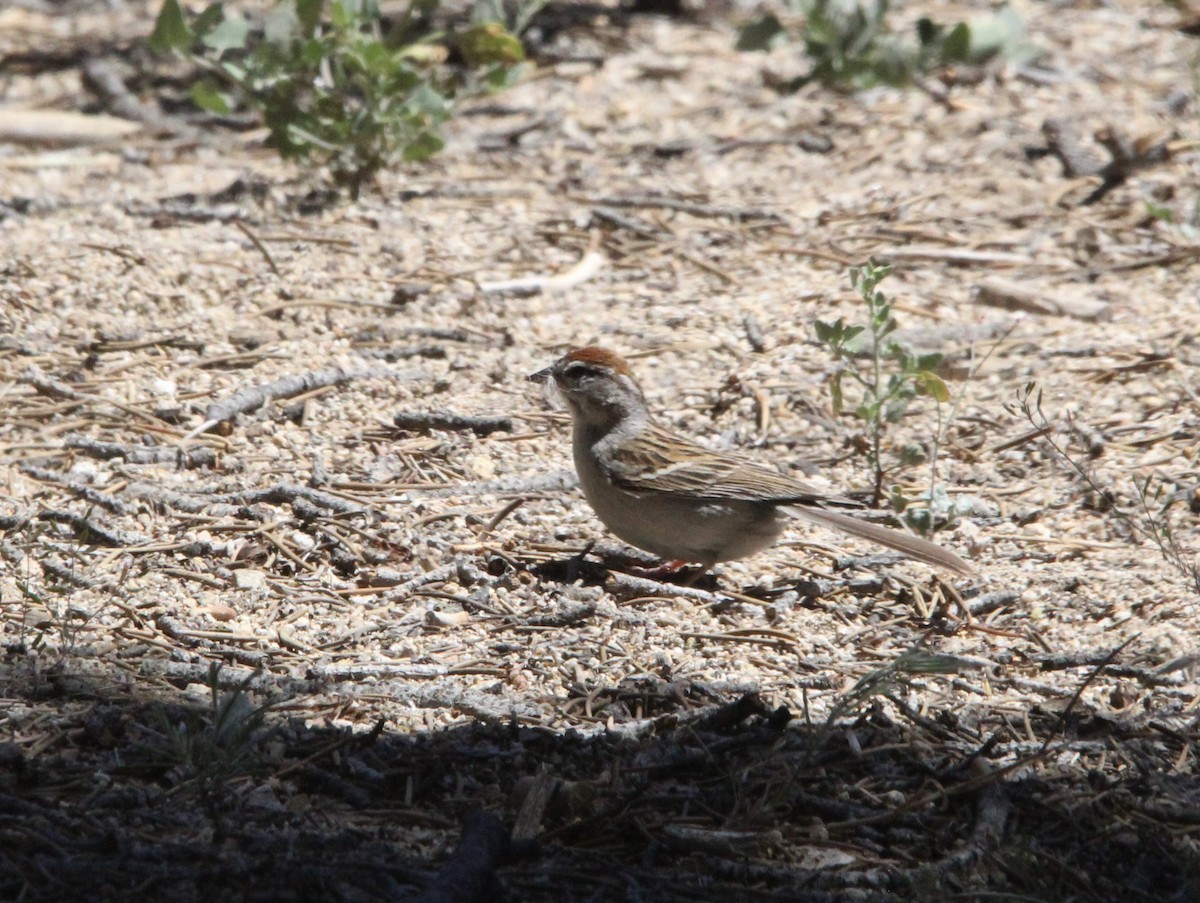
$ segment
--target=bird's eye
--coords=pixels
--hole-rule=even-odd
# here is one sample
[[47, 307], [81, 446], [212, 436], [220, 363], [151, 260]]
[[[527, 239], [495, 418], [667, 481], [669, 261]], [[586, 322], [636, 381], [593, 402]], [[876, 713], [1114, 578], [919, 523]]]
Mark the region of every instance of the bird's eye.
[[578, 361], [573, 361], [563, 368], [562, 374], [565, 379], [570, 382], [577, 382], [585, 376], [592, 372], [590, 367], [583, 363]]

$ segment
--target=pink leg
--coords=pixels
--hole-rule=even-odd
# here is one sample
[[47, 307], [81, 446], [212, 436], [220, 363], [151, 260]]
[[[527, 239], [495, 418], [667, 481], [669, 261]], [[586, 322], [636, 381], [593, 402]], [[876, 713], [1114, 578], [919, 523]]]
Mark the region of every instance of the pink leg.
[[707, 574], [713, 565], [711, 562], [694, 562], [677, 559], [673, 559], [653, 568], [633, 567], [628, 568], [629, 572], [645, 578], [657, 580], [668, 580], [679, 574], [682, 569], [694, 564], [698, 565], [694, 572], [681, 581], [675, 581], [684, 586], [691, 586]]

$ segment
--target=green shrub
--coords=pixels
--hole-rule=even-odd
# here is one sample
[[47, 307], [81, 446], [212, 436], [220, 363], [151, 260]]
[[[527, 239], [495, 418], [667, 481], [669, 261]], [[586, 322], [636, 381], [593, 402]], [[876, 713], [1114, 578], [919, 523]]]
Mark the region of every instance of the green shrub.
[[[399, 160], [425, 160], [443, 148], [439, 128], [450, 115], [453, 96], [505, 85], [524, 56], [521, 41], [501, 22], [477, 18], [458, 34], [428, 32], [428, 19], [437, 6], [437, 0], [412, 0], [404, 16], [385, 24], [375, 0], [279, 0], [256, 29], [238, 13], [216, 2], [190, 20], [177, 0], [164, 0], [148, 45], [156, 52], [174, 51], [197, 63], [207, 74], [193, 85], [192, 98], [199, 107], [215, 113], [228, 113], [239, 103], [260, 111], [270, 134], [266, 142], [284, 157], [327, 166], [336, 184], [347, 186], [353, 198], [383, 168]], [[465, 65], [454, 70], [444, 64], [454, 50]]]
[[[794, 91], [813, 80], [851, 92], [881, 84], [900, 86], [908, 85], [917, 74], [957, 63], [981, 64], [999, 55], [1011, 60], [1030, 60], [1037, 52], [1024, 41], [1021, 21], [1009, 6], [973, 22], [942, 26], [925, 17], [917, 22], [915, 37], [893, 32], [887, 22], [889, 8], [887, 0], [795, 0], [792, 4], [805, 18], [799, 35], [812, 65], [809, 72], [786, 86]], [[765, 50], [789, 36], [786, 28], [775, 14], [765, 14], [744, 26], [736, 46], [741, 50]]]

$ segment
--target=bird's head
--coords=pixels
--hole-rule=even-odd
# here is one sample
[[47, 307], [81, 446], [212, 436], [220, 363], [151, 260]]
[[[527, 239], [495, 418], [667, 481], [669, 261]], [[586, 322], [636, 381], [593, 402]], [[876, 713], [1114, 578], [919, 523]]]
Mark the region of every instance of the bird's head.
[[572, 350], [548, 367], [527, 377], [532, 382], [552, 385], [565, 400], [576, 422], [594, 429], [608, 430], [630, 417], [647, 418], [645, 398], [626, 361], [616, 353], [599, 347], [590, 346]]

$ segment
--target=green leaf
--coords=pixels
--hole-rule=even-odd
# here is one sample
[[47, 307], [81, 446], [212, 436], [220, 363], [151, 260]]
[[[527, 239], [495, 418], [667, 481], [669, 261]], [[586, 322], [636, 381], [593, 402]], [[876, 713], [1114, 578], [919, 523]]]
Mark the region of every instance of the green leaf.
[[348, 30], [356, 24], [357, 4], [352, 0], [334, 0], [330, 10], [330, 21], [336, 29]]
[[982, 63], [999, 54], [1014, 64], [1030, 63], [1043, 53], [1039, 48], [1025, 40], [1024, 25], [1015, 10], [1010, 5], [1006, 5], [993, 14], [973, 21], [970, 28], [970, 44], [966, 59], [973, 63]]
[[911, 467], [924, 462], [928, 459], [925, 449], [918, 444], [913, 442], [907, 442], [902, 445], [899, 452], [899, 457], [901, 465], [905, 467]]
[[873, 422], [878, 419], [879, 409], [879, 405], [875, 402], [861, 404], [855, 409], [854, 413], [857, 418], [865, 422]]
[[304, 42], [299, 51], [298, 57], [301, 62], [308, 66], [317, 66], [325, 56], [326, 51], [325, 46], [322, 40], [318, 38], [313, 38]]
[[165, 53], [172, 50], [186, 50], [192, 42], [193, 34], [186, 21], [183, 10], [177, 0], [165, 0], [156, 20], [155, 27], [148, 41], [148, 45], [154, 53]]
[[844, 352], [854, 355], [869, 352], [872, 342], [866, 328], [862, 326], [848, 326], [843, 329], [839, 345]]
[[475, 0], [472, 11], [471, 21], [476, 24], [483, 24], [491, 22], [505, 23], [506, 17], [502, 0]]
[[971, 28], [966, 22], [959, 22], [943, 39], [941, 45], [941, 56], [943, 61], [959, 62], [968, 60], [971, 52]]
[[887, 406], [883, 413], [884, 420], [889, 423], [898, 423], [903, 417], [908, 408], [908, 399], [903, 397], [892, 400]]
[[940, 403], [946, 403], [950, 401], [951, 396], [945, 383], [937, 374], [931, 371], [925, 370], [916, 374], [915, 381], [919, 393], [933, 398]]
[[215, 51], [219, 56], [228, 50], [239, 50], [244, 48], [249, 31], [249, 23], [238, 15], [233, 15], [225, 19], [208, 33], [202, 37], [202, 44]]
[[533, 20], [548, 4], [550, 0], [523, 0], [518, 4], [518, 8], [511, 24], [513, 33], [520, 35], [527, 29]]
[[370, 72], [386, 73], [392, 70], [399, 58], [394, 56], [382, 43], [374, 42], [363, 45], [357, 55], [357, 61], [363, 70]]
[[215, 114], [226, 115], [232, 111], [227, 96], [220, 91], [215, 83], [210, 79], [204, 79], [192, 85], [191, 94], [192, 100], [199, 108]]
[[1152, 219], [1170, 223], [1174, 223], [1174, 213], [1170, 208], [1156, 203], [1148, 199], [1144, 199], [1147, 216]]
[[406, 160], [413, 161], [421, 161], [429, 158], [443, 149], [444, 143], [440, 136], [432, 132], [427, 131], [419, 134], [405, 147], [403, 155]]
[[264, 19], [263, 26], [265, 42], [278, 45], [287, 45], [296, 37], [300, 29], [300, 22], [295, 4], [288, 2], [281, 2], [268, 12]]
[[519, 81], [527, 70], [524, 65], [513, 66], [504, 64], [496, 64], [485, 71], [483, 78], [491, 89], [498, 90], [512, 86]]
[[222, 61], [219, 65], [221, 71], [224, 71], [231, 81], [240, 86], [244, 86], [247, 79], [247, 74], [245, 68], [239, 64], [227, 61]]
[[319, 23], [321, 14], [324, 4], [324, 0], [295, 0], [295, 11], [298, 21], [301, 34], [307, 38], [313, 36]]
[[225, 19], [225, 15], [222, 2], [214, 2], [204, 9], [195, 19], [191, 25], [195, 36], [203, 36]]
[[814, 331], [819, 342], [826, 344], [834, 344], [839, 331], [837, 327], [840, 323], [836, 325], [827, 323], [818, 319], [814, 323]]
[[496, 63], [507, 64], [514, 64], [524, 61], [525, 55], [523, 46], [519, 38], [512, 34], [500, 22], [488, 22], [473, 26], [459, 35], [458, 44], [460, 50], [469, 66], [480, 67]]
[[741, 29], [736, 45], [736, 50], [755, 52], [767, 51], [785, 35], [786, 31], [780, 21], [775, 15], [769, 13], [748, 23]]
[[428, 83], [424, 83], [413, 91], [409, 103], [411, 107], [438, 121], [445, 119], [449, 114], [449, 107], [445, 97], [441, 94]]

